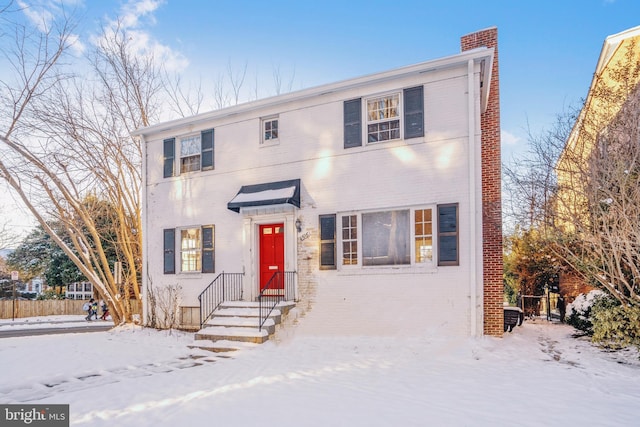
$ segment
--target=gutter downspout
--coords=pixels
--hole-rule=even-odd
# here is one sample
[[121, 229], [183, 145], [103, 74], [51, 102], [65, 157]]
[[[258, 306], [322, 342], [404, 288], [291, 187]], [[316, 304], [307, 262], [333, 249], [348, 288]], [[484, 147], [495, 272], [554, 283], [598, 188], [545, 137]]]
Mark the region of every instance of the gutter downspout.
[[148, 267], [146, 254], [148, 254], [148, 243], [145, 233], [149, 230], [148, 225], [147, 193], [146, 189], [147, 185], [147, 171], [148, 163], [147, 158], [148, 152], [145, 139], [143, 134], [137, 135], [140, 139], [140, 143], [143, 149], [142, 164], [142, 178], [141, 187], [142, 197], [141, 218], [142, 230], [140, 230], [142, 242], [142, 288], [141, 293], [142, 315], [142, 322], [143, 326], [148, 324], [148, 315], [149, 311], [147, 298], [148, 296]]
[[472, 214], [469, 226], [469, 235], [473, 244], [470, 245], [469, 262], [468, 275], [469, 273], [470, 299], [470, 328], [472, 337], [477, 337], [477, 286], [476, 282], [477, 278], [476, 269], [477, 244], [476, 225], [477, 210], [476, 203], [476, 162], [475, 131], [476, 127], [475, 110], [475, 93], [476, 95], [474, 74], [475, 68], [475, 61], [471, 58], [468, 62], [468, 158], [469, 173], [469, 209]]

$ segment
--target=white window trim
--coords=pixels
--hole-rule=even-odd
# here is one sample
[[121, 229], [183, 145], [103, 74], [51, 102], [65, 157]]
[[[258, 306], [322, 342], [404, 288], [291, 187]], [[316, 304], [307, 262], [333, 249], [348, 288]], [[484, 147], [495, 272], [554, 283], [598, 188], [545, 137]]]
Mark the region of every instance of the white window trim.
[[[278, 115], [273, 115], [275, 116], [270, 116], [264, 117], [260, 119], [260, 147], [266, 147], [270, 146], [279, 145], [280, 141], [280, 120]], [[278, 133], [276, 138], [272, 138], [268, 140], [265, 139], [265, 127], [266, 123], [274, 120], [278, 122]]]
[[[364, 145], [375, 145], [404, 140], [404, 113], [403, 109], [404, 105], [403, 94], [404, 90], [395, 90], [392, 91], [380, 93], [363, 98], [362, 113], [362, 121], [363, 125], [362, 128]], [[370, 123], [368, 116], [368, 105], [369, 101], [394, 95], [398, 95], [398, 105], [399, 137], [397, 138], [381, 141], [369, 142], [369, 137], [368, 127]], [[382, 121], [372, 121], [372, 123], [378, 123]]]
[[[336, 212], [336, 253], [337, 261], [336, 266], [337, 270], [346, 272], [363, 271], [385, 271], [403, 269], [410, 269], [424, 271], [437, 270], [437, 205], [434, 204], [405, 207], [398, 207], [374, 209], [358, 211]], [[394, 211], [392, 210], [409, 210], [410, 222], [410, 231], [409, 236], [411, 248], [411, 260], [410, 264], [372, 266], [363, 266], [363, 229], [362, 214], [380, 212]], [[432, 214], [432, 257], [430, 262], [420, 263], [416, 263], [415, 242], [415, 210], [430, 209]], [[356, 239], [358, 251], [356, 265], [347, 265], [343, 264], [343, 256], [342, 217], [355, 215], [357, 219], [357, 239]]]

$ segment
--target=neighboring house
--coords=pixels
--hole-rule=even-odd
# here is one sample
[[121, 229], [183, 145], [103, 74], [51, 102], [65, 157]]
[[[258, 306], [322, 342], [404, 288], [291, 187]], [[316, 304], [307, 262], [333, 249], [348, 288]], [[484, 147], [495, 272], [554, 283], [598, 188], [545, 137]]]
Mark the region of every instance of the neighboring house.
[[[556, 166], [558, 181], [558, 196], [556, 202], [555, 219], [558, 225], [563, 226], [565, 230], [574, 231], [577, 224], [584, 224], [589, 222], [584, 220], [584, 206], [592, 202], [584, 199], [585, 192], [574, 190], [578, 188], [585, 188], [586, 183], [591, 179], [590, 158], [596, 146], [600, 145], [600, 150], [606, 150], [600, 142], [603, 135], [608, 137], [617, 135], [620, 128], [620, 122], [626, 122], [627, 117], [638, 115], [640, 74], [640, 26], [607, 37], [604, 41], [587, 97]], [[577, 273], [567, 272], [560, 276], [560, 292], [569, 302], [581, 293], [588, 293], [592, 288]], [[624, 140], [626, 135], [619, 139]]]
[[77, 282], [66, 285], [65, 297], [66, 299], [81, 300], [88, 300], [94, 297], [93, 286], [90, 282]]
[[190, 309], [199, 305], [198, 296], [221, 272], [243, 274], [242, 299], [254, 301], [276, 272], [292, 272], [290, 286], [283, 297], [296, 300], [302, 320], [298, 324], [328, 334], [449, 333], [466, 336], [503, 334], [502, 244], [500, 190], [500, 130], [497, 45], [497, 29], [491, 28], [461, 37], [462, 53], [439, 59], [265, 99], [148, 127], [134, 132], [144, 140], [143, 237], [145, 293], [180, 284], [183, 324]]
[[26, 292], [33, 293], [37, 294], [36, 295], [36, 296], [41, 294], [45, 289], [44, 288], [44, 280], [40, 277], [35, 277], [28, 282], [26, 286]]

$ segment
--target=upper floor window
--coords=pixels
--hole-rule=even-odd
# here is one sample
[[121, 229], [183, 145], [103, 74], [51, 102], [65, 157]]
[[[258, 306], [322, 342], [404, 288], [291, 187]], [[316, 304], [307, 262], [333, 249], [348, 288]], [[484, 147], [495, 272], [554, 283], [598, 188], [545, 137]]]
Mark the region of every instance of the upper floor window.
[[[344, 133], [344, 148], [361, 147], [364, 133], [367, 143], [375, 143], [394, 140], [415, 138], [424, 136], [424, 86], [417, 86], [393, 93], [366, 99], [358, 98], [345, 101], [343, 105]], [[365, 108], [364, 115], [361, 111]]]
[[201, 139], [200, 135], [188, 137], [180, 139], [180, 174], [200, 170], [201, 146]]
[[[180, 174], [201, 170], [214, 169], [214, 129], [202, 131], [199, 135], [191, 135], [180, 138], [177, 146], [178, 150], [179, 168], [177, 169]], [[171, 138], [164, 141], [163, 152], [163, 177], [169, 177], [176, 175], [175, 161], [176, 159], [176, 138]]]
[[278, 118], [273, 118], [262, 119], [262, 138], [261, 143], [264, 144], [273, 143], [277, 141], [279, 136], [278, 125]]
[[391, 140], [400, 138], [400, 94], [397, 93], [367, 100], [367, 142], [372, 143], [382, 141]]

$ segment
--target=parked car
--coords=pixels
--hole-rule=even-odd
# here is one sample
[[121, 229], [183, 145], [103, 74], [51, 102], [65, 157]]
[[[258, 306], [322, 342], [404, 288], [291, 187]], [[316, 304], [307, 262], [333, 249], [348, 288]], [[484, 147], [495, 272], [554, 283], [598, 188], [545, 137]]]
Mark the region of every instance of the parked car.
[[511, 332], [515, 326], [519, 326], [523, 324], [524, 316], [523, 310], [518, 307], [506, 306], [504, 308], [504, 331], [507, 332], [507, 331]]

